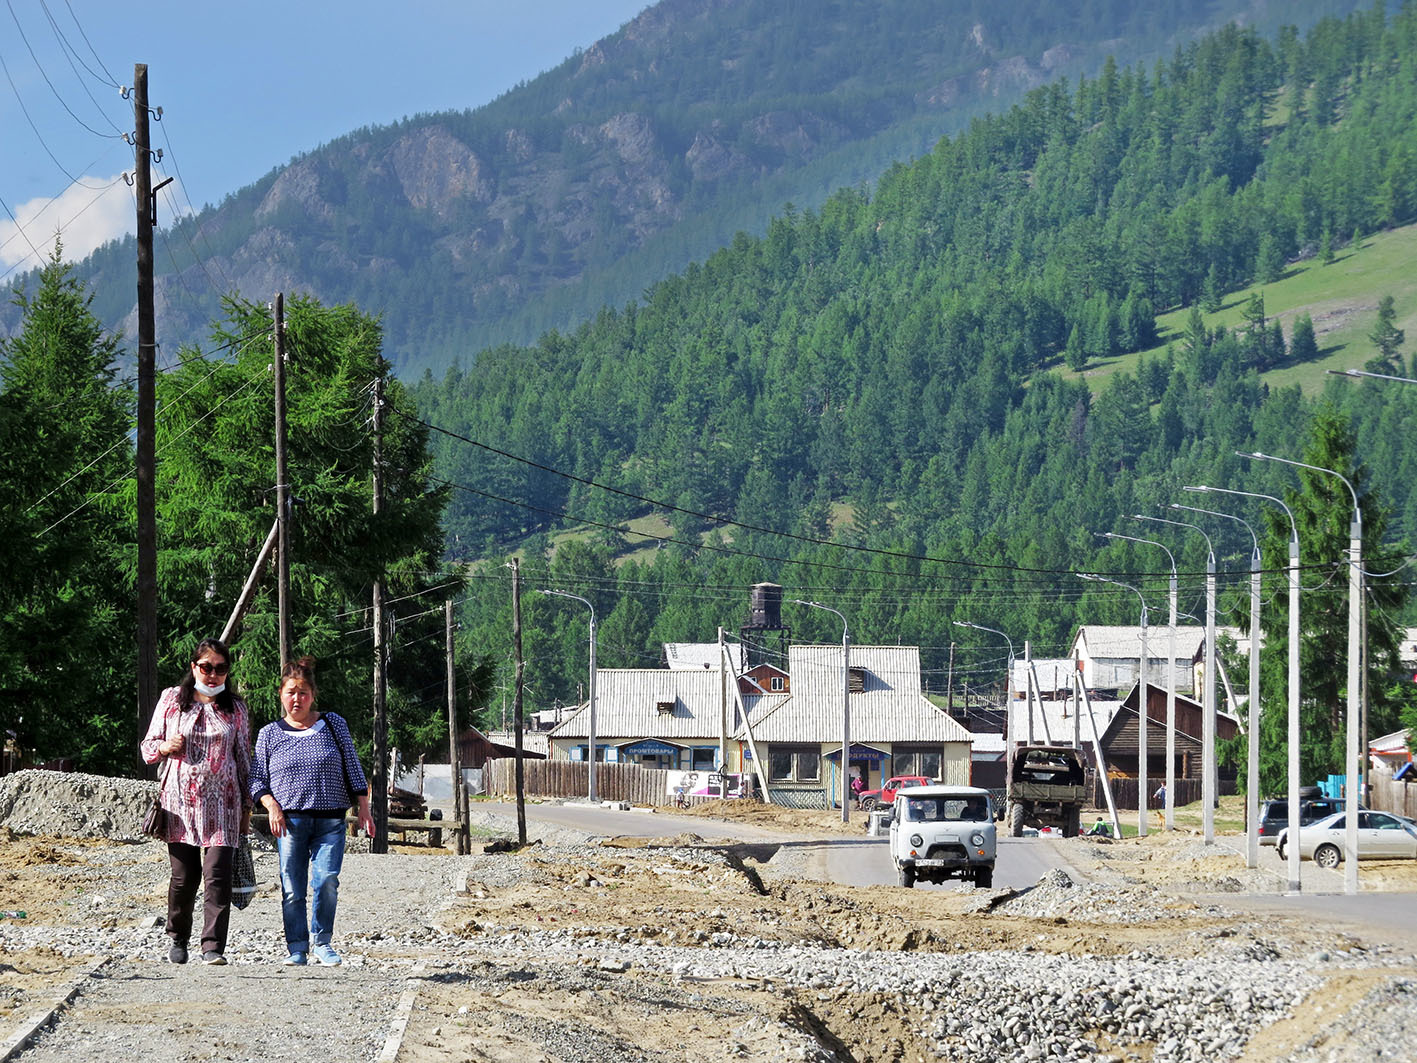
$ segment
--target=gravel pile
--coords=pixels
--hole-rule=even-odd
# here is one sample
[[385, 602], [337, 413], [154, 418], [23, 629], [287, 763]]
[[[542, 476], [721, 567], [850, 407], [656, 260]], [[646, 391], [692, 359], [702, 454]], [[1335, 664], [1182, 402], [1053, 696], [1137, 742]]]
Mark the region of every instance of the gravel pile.
[[135, 841], [144, 838], [140, 827], [157, 792], [157, 781], [140, 780], [38, 770], [23, 770], [0, 778], [0, 824], [18, 834], [81, 838], [104, 838], [116, 841]]
[[1001, 899], [985, 896], [974, 906], [977, 911], [989, 911], [1015, 916], [1052, 919], [1063, 918], [1080, 921], [1119, 924], [1144, 924], [1158, 920], [1193, 917], [1198, 909], [1191, 902], [1177, 904], [1170, 895], [1146, 886], [1117, 886], [1094, 883], [1078, 884], [1063, 870], [1055, 868], [1044, 875], [1033, 887], [1005, 895]]

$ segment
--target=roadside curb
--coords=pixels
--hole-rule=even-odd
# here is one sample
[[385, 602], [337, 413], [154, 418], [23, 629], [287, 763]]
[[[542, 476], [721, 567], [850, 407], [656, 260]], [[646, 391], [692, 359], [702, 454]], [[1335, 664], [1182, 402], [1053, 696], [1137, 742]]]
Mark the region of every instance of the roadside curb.
[[109, 958], [104, 956], [91, 964], [63, 987], [50, 1003], [21, 1021], [20, 1027], [0, 1045], [0, 1063], [6, 1063], [15, 1058], [37, 1032], [51, 1021], [81, 990], [87, 981], [109, 962]]
[[[418, 992], [418, 984], [410, 985], [401, 995], [396, 1007], [389, 1034], [375, 1063], [395, 1063], [406, 1033]], [[410, 981], [421, 977], [425, 968], [420, 964], [414, 968], [410, 975]], [[5, 1063], [4, 1057], [0, 1057], [0, 1063]]]

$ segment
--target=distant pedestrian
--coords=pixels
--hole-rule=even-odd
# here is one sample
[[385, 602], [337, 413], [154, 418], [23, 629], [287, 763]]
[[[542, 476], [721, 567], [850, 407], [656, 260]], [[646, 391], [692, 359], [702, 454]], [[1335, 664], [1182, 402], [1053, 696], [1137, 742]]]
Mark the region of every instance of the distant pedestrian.
[[[287, 951], [286, 965], [306, 966], [309, 956], [329, 967], [343, 962], [331, 943], [345, 843], [345, 817], [350, 806], [358, 802], [358, 824], [373, 838], [375, 828], [370, 813], [368, 786], [345, 720], [334, 712], [317, 713], [313, 658], [307, 658], [283, 666], [279, 695], [284, 717], [262, 728], [258, 736], [250, 786], [252, 796], [268, 810], [271, 832], [278, 844], [282, 895], [282, 918]], [[307, 915], [307, 885], [313, 904]]]
[[203, 964], [224, 965], [230, 914], [233, 860], [241, 836], [248, 830], [251, 808], [248, 786], [251, 764], [248, 714], [245, 703], [237, 696], [230, 679], [230, 653], [220, 640], [208, 637], [199, 642], [180, 685], [163, 690], [140, 748], [146, 764], [164, 763], [160, 799], [167, 816], [167, 844], [171, 868], [166, 929], [171, 942], [168, 955], [170, 963], [186, 964], [198, 883], [204, 888], [204, 922], [201, 938]]
[[1159, 808], [1164, 808], [1166, 800], [1166, 787], [1163, 783], [1155, 791], [1152, 795], [1155, 806]]

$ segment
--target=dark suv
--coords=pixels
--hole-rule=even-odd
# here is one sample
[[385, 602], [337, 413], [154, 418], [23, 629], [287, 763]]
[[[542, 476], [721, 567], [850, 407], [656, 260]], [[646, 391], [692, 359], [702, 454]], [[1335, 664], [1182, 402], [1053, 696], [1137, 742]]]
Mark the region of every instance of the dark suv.
[[[1279, 834], [1288, 826], [1289, 800], [1285, 797], [1266, 800], [1261, 807], [1258, 835], [1260, 845], [1275, 845]], [[1344, 800], [1305, 796], [1300, 798], [1300, 825], [1303, 826], [1344, 810]]]

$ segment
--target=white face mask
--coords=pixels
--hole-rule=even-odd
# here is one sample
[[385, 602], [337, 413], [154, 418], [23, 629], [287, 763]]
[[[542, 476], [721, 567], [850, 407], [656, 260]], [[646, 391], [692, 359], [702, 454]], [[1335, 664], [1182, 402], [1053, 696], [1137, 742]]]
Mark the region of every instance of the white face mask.
[[225, 681], [216, 686], [209, 686], [199, 679], [195, 681], [195, 689], [207, 697], [215, 697], [225, 690], [226, 686]]

